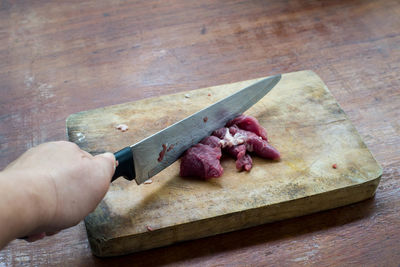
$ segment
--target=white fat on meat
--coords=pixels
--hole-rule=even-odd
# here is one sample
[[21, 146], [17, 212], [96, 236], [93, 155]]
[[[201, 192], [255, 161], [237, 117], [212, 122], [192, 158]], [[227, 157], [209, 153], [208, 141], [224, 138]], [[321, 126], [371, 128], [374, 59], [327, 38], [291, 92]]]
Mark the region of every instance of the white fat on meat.
[[238, 145], [242, 144], [246, 141], [247, 137], [247, 136], [242, 134], [238, 132], [234, 135], [231, 134], [228, 128], [226, 128], [226, 133], [224, 137], [225, 138], [220, 141], [222, 148], [235, 146]]

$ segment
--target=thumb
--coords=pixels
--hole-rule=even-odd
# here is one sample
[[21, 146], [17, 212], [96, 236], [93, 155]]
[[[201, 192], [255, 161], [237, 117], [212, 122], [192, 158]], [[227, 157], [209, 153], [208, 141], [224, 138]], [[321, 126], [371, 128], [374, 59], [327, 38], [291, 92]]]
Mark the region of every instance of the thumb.
[[116, 160], [114, 154], [109, 152], [105, 152], [107, 153], [100, 154], [95, 156], [94, 159], [97, 163], [101, 171], [103, 176], [109, 177], [109, 179], [110, 181], [115, 171], [116, 165]]

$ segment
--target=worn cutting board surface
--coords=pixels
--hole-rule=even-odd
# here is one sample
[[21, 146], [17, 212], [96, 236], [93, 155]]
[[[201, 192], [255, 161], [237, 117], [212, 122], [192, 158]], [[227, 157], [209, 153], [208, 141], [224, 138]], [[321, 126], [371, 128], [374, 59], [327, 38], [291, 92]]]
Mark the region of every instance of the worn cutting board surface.
[[[253, 156], [253, 169], [249, 172], [236, 172], [234, 160], [227, 157], [222, 160], [224, 171], [223, 177], [204, 181], [180, 178], [178, 161], [154, 177], [151, 184], [136, 185], [121, 178], [115, 181], [97, 209], [85, 219], [88, 236], [93, 253], [99, 256], [114, 256], [239, 229], [328, 209], [360, 201], [372, 197], [379, 182], [382, 171], [355, 129], [320, 78], [312, 70], [283, 74], [282, 79], [272, 91], [245, 113], [256, 117], [267, 130], [270, 141], [282, 154], [282, 159], [278, 163]], [[67, 130], [69, 139], [88, 152], [95, 154], [107, 151], [114, 152], [158, 131], [236, 91], [259, 80], [255, 79], [236, 83], [228, 84], [86, 111], [71, 115], [67, 120]], [[130, 127], [127, 132], [118, 131], [115, 127], [122, 122]], [[333, 163], [337, 165], [336, 169], [332, 168]]]

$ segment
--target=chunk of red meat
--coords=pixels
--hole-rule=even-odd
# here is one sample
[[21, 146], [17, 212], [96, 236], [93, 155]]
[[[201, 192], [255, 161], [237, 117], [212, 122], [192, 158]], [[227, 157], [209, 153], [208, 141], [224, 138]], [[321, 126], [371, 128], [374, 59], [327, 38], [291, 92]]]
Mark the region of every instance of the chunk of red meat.
[[253, 132], [241, 129], [236, 125], [232, 125], [234, 126], [229, 127], [229, 131], [231, 135], [234, 135], [239, 134], [246, 137], [245, 140], [245, 141], [249, 138], [256, 138], [261, 139], [261, 137], [254, 133]]
[[246, 147], [249, 152], [253, 152], [257, 155], [263, 158], [266, 158], [274, 160], [279, 160], [280, 158], [280, 153], [272, 146], [266, 141], [259, 138], [250, 137], [246, 142]]
[[265, 129], [261, 127], [256, 119], [252, 117], [242, 115], [227, 123], [230, 128], [225, 127], [215, 130], [212, 135], [203, 139], [200, 143], [186, 151], [182, 158], [180, 176], [194, 176], [206, 179], [214, 177], [219, 177], [223, 174], [223, 169], [219, 161], [221, 154], [221, 148], [226, 152], [236, 159], [236, 167], [239, 171], [243, 170], [248, 171], [252, 168], [252, 159], [246, 151], [252, 152], [261, 157], [276, 160], [280, 159], [280, 155], [278, 151], [268, 143]]
[[232, 156], [236, 159], [236, 168], [240, 171], [244, 169], [244, 170], [249, 171], [252, 167], [252, 160], [250, 156], [251, 155], [246, 154], [246, 147], [245, 143], [240, 145], [235, 146], [227, 147], [223, 150], [226, 151]]
[[233, 125], [228, 128], [230, 133], [233, 135], [234, 135], [238, 132], [242, 131], [243, 130], [239, 129], [237, 125]]
[[224, 138], [226, 134], [226, 129], [228, 128], [222, 127], [224, 128], [220, 128], [216, 130], [212, 133], [212, 135], [218, 137], [220, 139], [224, 139]]
[[226, 151], [232, 156], [236, 159], [243, 157], [246, 153], [246, 146], [243, 144], [235, 146], [227, 147], [226, 146], [225, 151]]
[[221, 139], [217, 138], [219, 137], [213, 136], [209, 136], [205, 138], [199, 143], [213, 147], [221, 147]]
[[237, 159], [236, 162], [236, 169], [240, 171], [244, 169], [246, 171], [250, 171], [250, 170], [252, 167], [252, 158], [247, 154], [246, 154], [242, 157]]
[[223, 169], [221, 165], [219, 160], [222, 156], [220, 147], [212, 147], [207, 145], [201, 144], [197, 144], [187, 150], [181, 160], [180, 171], [180, 176], [185, 177], [200, 177], [206, 179], [214, 177], [220, 177], [223, 173]]
[[230, 133], [233, 135], [239, 133], [242, 135], [246, 136], [245, 140], [247, 151], [252, 152], [256, 154], [261, 157], [270, 159], [277, 160], [280, 158], [280, 153], [272, 146], [265, 140], [264, 140], [257, 135], [252, 132], [240, 129], [235, 125], [229, 128]]
[[269, 140], [267, 138], [267, 134], [265, 130], [259, 123], [257, 119], [253, 117], [244, 115], [240, 115], [227, 123], [226, 126], [229, 127], [233, 125], [236, 125], [241, 129], [252, 132], [256, 134], [261, 137], [265, 140]]

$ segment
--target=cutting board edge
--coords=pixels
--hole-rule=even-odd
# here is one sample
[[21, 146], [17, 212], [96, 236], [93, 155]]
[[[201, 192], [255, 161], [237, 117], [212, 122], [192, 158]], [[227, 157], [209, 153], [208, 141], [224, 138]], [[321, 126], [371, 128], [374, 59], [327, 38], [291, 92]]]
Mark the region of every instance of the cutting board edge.
[[[167, 246], [186, 241], [198, 239], [235, 231], [283, 220], [298, 217], [336, 208], [356, 203], [373, 197], [379, 184], [383, 170], [381, 169], [378, 177], [369, 180], [365, 182], [313, 195], [251, 209], [226, 214], [219, 216], [172, 226], [140, 234], [117, 237], [106, 239], [101, 235], [97, 236], [86, 226], [88, 238], [92, 253], [96, 256], [101, 257], [108, 257], [119, 256], [155, 248]], [[141, 239], [153, 240], [157, 240], [158, 236], [162, 239], [156, 244], [141, 246]], [[167, 232], [172, 232], [173, 240], [165, 238]], [[232, 221], [230, 227], [227, 227], [227, 221], [230, 217], [237, 222]], [[191, 236], [183, 234], [179, 237], [178, 231], [191, 233]], [[259, 221], [253, 219], [253, 218], [261, 218]], [[215, 225], [221, 225], [217, 229]], [[295, 209], [301, 207], [306, 209]], [[192, 230], [197, 228], [197, 232]]]

